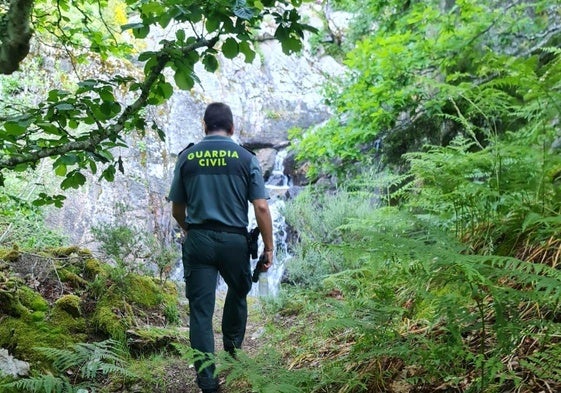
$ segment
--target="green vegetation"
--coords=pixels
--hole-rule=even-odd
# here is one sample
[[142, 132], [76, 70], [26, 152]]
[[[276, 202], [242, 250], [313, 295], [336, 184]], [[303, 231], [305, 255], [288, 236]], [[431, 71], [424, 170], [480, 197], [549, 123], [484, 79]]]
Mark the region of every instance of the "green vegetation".
[[[171, 343], [186, 343], [185, 333], [175, 328], [185, 317], [185, 308], [180, 305], [177, 290], [173, 284], [161, 281], [155, 277], [141, 275], [131, 272], [115, 272], [118, 268], [94, 259], [89, 251], [75, 247], [58, 247], [34, 253], [18, 250], [15, 254], [10, 250], [0, 253], [3, 262], [0, 269], [0, 347], [8, 349], [11, 355], [31, 363], [32, 377], [19, 380], [2, 376], [1, 382], [7, 383], [5, 392], [75, 392], [100, 385], [101, 381], [111, 375], [110, 383], [125, 383], [120, 377], [132, 377], [126, 362], [132, 354], [171, 350]], [[114, 277], [120, 277], [123, 281], [116, 281]]]
[[125, 354], [117, 341], [108, 340], [97, 343], [81, 343], [73, 345], [71, 350], [39, 347], [35, 349], [52, 362], [54, 368], [57, 372], [56, 376], [47, 374], [36, 377], [22, 379], [5, 385], [6, 389], [19, 389], [16, 391], [33, 392], [78, 393], [84, 393], [90, 391], [89, 389], [98, 389], [100, 385], [95, 378], [108, 375], [124, 377], [133, 377], [134, 375], [125, 368]]
[[[309, 392], [420, 391], [501, 392], [561, 389], [560, 325], [561, 199], [559, 134], [560, 70], [559, 29], [547, 30], [548, 23], [558, 25], [557, 2], [518, 2], [514, 4], [472, 1], [438, 2], [337, 2], [343, 7], [360, 11], [348, 34], [347, 52], [348, 77], [329, 87], [327, 95], [337, 114], [328, 126], [305, 132], [291, 131], [298, 158], [311, 164], [310, 177], [330, 176], [338, 180], [339, 188], [331, 193], [312, 187], [287, 206], [286, 218], [299, 235], [288, 266], [290, 285], [268, 306], [284, 319], [272, 318], [273, 348], [280, 352], [286, 368], [297, 369], [308, 377]], [[379, 160], [386, 170], [378, 172]], [[290, 383], [281, 376], [277, 383]]]
[[512, 5], [508, 2], [467, 0], [448, 2], [430, 1], [336, 1], [358, 15], [348, 35], [347, 50], [345, 61], [349, 74], [326, 89], [326, 97], [336, 114], [327, 126], [305, 132], [294, 130], [292, 136], [299, 157], [311, 163], [310, 176], [314, 178], [323, 174], [353, 175], [360, 168], [371, 166], [382, 146], [384, 162], [398, 166], [405, 165], [403, 153], [421, 150], [425, 144], [447, 145], [459, 135], [475, 143], [474, 148], [481, 148], [490, 140], [509, 136], [513, 133], [538, 133], [548, 135], [549, 139], [532, 142], [547, 149], [555, 132], [559, 110], [559, 29], [548, 26], [559, 26], [559, 1], [521, 1]]
[[[397, 207], [361, 208], [372, 203], [370, 195], [342, 189], [330, 196], [310, 191], [298, 197], [288, 208], [287, 218], [300, 232], [299, 243], [288, 266], [289, 273], [295, 271], [294, 286], [285, 286], [279, 298], [269, 302], [269, 314], [273, 314], [270, 331], [274, 338], [265, 351], [279, 352], [285, 366], [307, 376], [307, 382], [292, 386], [294, 392], [301, 386], [310, 386], [309, 392], [355, 392], [392, 390], [400, 387], [406, 391], [435, 391], [439, 389], [471, 392], [530, 391], [546, 383], [551, 387], [561, 387], [561, 376], [558, 365], [548, 370], [548, 365], [561, 362], [560, 351], [556, 349], [561, 328], [559, 321], [561, 294], [561, 273], [555, 267], [560, 261], [556, 244], [546, 253], [541, 242], [525, 255], [547, 255], [544, 260], [534, 261], [491, 253], [478, 247], [481, 239], [477, 231], [467, 238], [465, 229], [455, 237], [454, 222], [445, 211], [428, 213], [417, 205], [423, 196]], [[509, 254], [519, 254], [529, 244], [524, 240], [538, 234], [538, 227], [519, 227], [518, 232], [509, 235], [523, 239]], [[354, 204], [361, 213], [339, 218], [333, 213]], [[545, 238], [554, 233], [558, 240], [561, 223], [557, 220], [546, 220], [551, 224]], [[288, 384], [291, 378], [280, 375], [271, 384]], [[456, 168], [456, 162], [450, 160], [443, 173]], [[324, 257], [319, 265], [314, 257], [319, 249]], [[301, 279], [302, 271], [307, 273], [305, 280]], [[516, 189], [515, 193], [531, 191]]]
[[0, 187], [0, 246], [4, 246], [15, 245], [20, 248], [25, 250], [61, 246], [66, 240], [64, 236], [56, 231], [47, 227], [44, 222], [45, 211], [32, 203], [30, 202], [37, 197], [39, 193], [34, 186], [30, 186], [28, 181], [23, 176], [19, 178], [13, 176], [4, 187]]
[[[561, 391], [561, 251], [561, 176], [560, 131], [561, 20], [558, 1], [506, 2], [496, 1], [367, 1], [341, 0], [334, 5], [357, 15], [338, 47], [328, 51], [343, 54], [350, 73], [325, 90], [336, 115], [324, 128], [290, 131], [299, 160], [309, 163], [311, 181], [323, 176], [336, 180], [336, 190], [313, 184], [286, 205], [285, 217], [296, 235], [287, 264], [287, 281], [278, 296], [263, 303], [267, 326], [260, 341], [261, 351], [253, 356], [240, 353], [236, 362], [220, 352], [215, 358], [231, 392], [359, 393], [364, 392], [520, 392]], [[170, 386], [164, 375], [169, 366], [185, 367], [200, 355], [189, 350], [186, 333], [178, 327], [186, 316], [175, 287], [165, 280], [176, 252], [161, 246], [157, 237], [141, 233], [115, 215], [115, 221], [93, 229], [110, 265], [77, 247], [61, 247], [65, 241], [43, 229], [26, 232], [26, 226], [42, 225], [39, 203], [61, 204], [64, 197], [18, 197], [18, 172], [5, 177], [11, 192], [0, 194], [0, 225], [7, 247], [0, 251], [0, 346], [32, 364], [33, 376], [10, 385], [35, 391], [72, 391], [104, 381], [145, 385], [150, 392]], [[86, 140], [105, 125], [112, 134], [93, 154], [88, 149], [55, 153], [54, 167], [66, 187], [80, 186], [83, 168], [96, 172], [96, 162], [106, 166], [102, 176], [109, 181], [120, 163], [106, 151], [122, 143], [120, 131], [146, 127], [135, 111], [147, 103], [161, 103], [173, 92], [157, 67], [171, 65], [178, 87], [188, 88], [195, 80], [191, 69], [197, 61], [214, 70], [214, 48], [202, 45], [207, 36], [188, 38], [181, 33], [160, 52], [142, 54], [147, 80], [130, 85], [148, 94], [126, 117], [111, 92], [123, 80], [83, 82], [75, 93], [54, 91], [33, 118], [6, 121], [2, 129], [7, 138], [0, 150], [9, 161], [18, 147], [34, 159], [5, 167], [18, 170], [35, 162], [37, 151], [29, 149], [40, 128], [55, 135], [83, 120]], [[204, 22], [209, 33], [234, 33], [223, 42], [222, 51], [230, 59], [240, 52], [251, 58], [246, 30], [273, 6], [273, 2], [251, 3], [261, 13], [249, 15], [229, 2], [212, 9], [214, 19], [202, 12], [204, 5], [192, 5], [190, 17]], [[52, 360], [71, 358], [75, 352], [105, 343], [128, 343], [129, 353], [112, 359], [108, 368], [86, 366], [77, 360], [60, 365]], [[142, 21], [128, 28], [140, 40], [154, 24], [167, 25], [173, 15], [159, 3], [133, 4]], [[279, 29], [279, 38], [289, 52], [298, 47], [298, 17], [290, 12], [276, 16], [288, 19], [289, 30]], [[77, 142], [82, 137], [70, 136], [42, 142], [48, 147]], [[179, 56], [191, 45], [201, 44], [199, 56]], [[11, 80], [2, 89], [17, 93], [18, 80]], [[232, 13], [248, 26], [228, 25]], [[80, 111], [91, 100], [93, 114]], [[106, 118], [93, 116], [104, 107]], [[110, 356], [118, 347], [105, 347]], [[36, 205], [21, 202], [36, 199]]]
[[[254, 0], [195, 2], [170, 0], [161, 2], [101, 0], [58, 1], [39, 0], [35, 2], [11, 3], [0, 9], [0, 47], [0, 73], [12, 74], [28, 54], [30, 37], [34, 34], [47, 45], [59, 49], [55, 54], [65, 58], [67, 70], [61, 84], [53, 87], [33, 105], [20, 105], [19, 100], [1, 105], [3, 114], [0, 118], [0, 187], [9, 173], [35, 169], [41, 161], [52, 159], [52, 170], [59, 177], [61, 190], [78, 188], [86, 182], [86, 172], [99, 176], [100, 180], [113, 181], [117, 170], [124, 171], [121, 156], [114, 156], [114, 148], [126, 147], [125, 136], [136, 132], [142, 139], [148, 130], [154, 130], [163, 141], [165, 134], [155, 123], [147, 124], [145, 107], [161, 105], [172, 96], [174, 89], [191, 90], [198, 81], [195, 65], [200, 64], [209, 72], [215, 72], [219, 66], [218, 53], [230, 60], [242, 54], [246, 62], [252, 63], [256, 53], [253, 46], [255, 29], [267, 18], [275, 26], [274, 39], [280, 42], [284, 52], [288, 54], [301, 50], [304, 33], [316, 30], [302, 21], [295, 7], [302, 5], [302, 0]], [[153, 32], [173, 27], [155, 50], [144, 50]], [[36, 203], [61, 206], [64, 196], [48, 192], [37, 195]], [[7, 93], [19, 92], [17, 79], [11, 78], [0, 91]], [[131, 64], [133, 60], [144, 64], [141, 77]], [[166, 69], [171, 71], [171, 77], [166, 76]], [[107, 76], [98, 76], [103, 69]], [[33, 32], [29, 26], [33, 21]]]

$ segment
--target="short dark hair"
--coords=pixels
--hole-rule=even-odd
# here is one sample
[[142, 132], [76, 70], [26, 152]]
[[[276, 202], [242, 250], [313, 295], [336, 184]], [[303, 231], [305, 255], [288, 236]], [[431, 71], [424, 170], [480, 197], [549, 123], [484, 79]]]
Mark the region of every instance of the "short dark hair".
[[233, 117], [232, 112], [229, 106], [223, 103], [217, 102], [208, 105], [205, 111], [204, 116], [204, 120], [206, 127], [206, 131], [209, 132], [220, 130], [230, 131], [233, 126]]

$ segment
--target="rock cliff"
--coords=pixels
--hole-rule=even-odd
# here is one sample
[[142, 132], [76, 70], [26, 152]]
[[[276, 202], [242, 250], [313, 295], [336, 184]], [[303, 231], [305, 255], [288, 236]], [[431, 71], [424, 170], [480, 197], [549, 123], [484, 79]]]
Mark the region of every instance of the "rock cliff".
[[[148, 115], [166, 134], [166, 141], [161, 141], [153, 131], [146, 130], [145, 136], [131, 135], [128, 142], [130, 147], [115, 152], [116, 156], [121, 156], [124, 163], [124, 175], [118, 172], [113, 183], [97, 183], [94, 178], [82, 188], [69, 196], [63, 208], [52, 212], [49, 219], [51, 224], [62, 229], [75, 243], [86, 244], [91, 241], [90, 226], [114, 220], [119, 210], [119, 219], [131, 225], [166, 236], [171, 233], [172, 222], [166, 197], [177, 154], [189, 143], [199, 141], [203, 136], [201, 121], [206, 104], [215, 101], [221, 101], [230, 105], [235, 115], [235, 140], [255, 151], [262, 164], [266, 178], [271, 174], [277, 152], [288, 147], [288, 130], [294, 127], [306, 129], [320, 124], [329, 118], [330, 114], [327, 107], [323, 104], [322, 89], [329, 79], [342, 73], [343, 67], [329, 56], [314, 54], [309, 45], [299, 55], [285, 56], [277, 42], [265, 39], [256, 45], [257, 55], [252, 63], [248, 64], [240, 57], [232, 60], [220, 59], [220, 68], [214, 73], [208, 73], [201, 67], [195, 70], [201, 82], [190, 91], [177, 90], [165, 105], [149, 108]], [[309, 23], [320, 29], [325, 20], [317, 16], [319, 11], [309, 9]], [[302, 181], [302, 173], [292, 165], [296, 181]], [[262, 37], [267, 37], [266, 25]]]

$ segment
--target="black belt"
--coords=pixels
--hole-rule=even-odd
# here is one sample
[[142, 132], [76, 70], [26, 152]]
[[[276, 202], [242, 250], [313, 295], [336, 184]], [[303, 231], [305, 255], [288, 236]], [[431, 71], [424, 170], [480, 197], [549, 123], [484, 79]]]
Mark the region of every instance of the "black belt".
[[223, 232], [240, 234], [246, 236], [248, 235], [247, 228], [243, 227], [237, 227], [231, 226], [216, 222], [207, 221], [202, 223], [196, 224], [190, 224], [192, 223], [187, 224], [187, 230], [196, 229], [205, 229], [214, 231], [219, 232]]

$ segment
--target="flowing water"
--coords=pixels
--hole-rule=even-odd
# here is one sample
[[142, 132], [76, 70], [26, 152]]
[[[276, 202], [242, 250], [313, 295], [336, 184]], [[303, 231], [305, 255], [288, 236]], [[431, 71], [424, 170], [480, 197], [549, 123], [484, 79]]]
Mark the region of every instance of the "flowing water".
[[[260, 279], [259, 285], [254, 284], [252, 289], [249, 295], [275, 296], [278, 292], [281, 280], [285, 270], [285, 263], [289, 257], [288, 253], [286, 223], [282, 211], [284, 207], [286, 195], [291, 185], [289, 179], [283, 172], [284, 168], [283, 163], [287, 153], [284, 149], [277, 153], [274, 168], [266, 184], [268, 190], [270, 195], [269, 206], [273, 222], [273, 228], [275, 247], [275, 257], [273, 265], [267, 273], [266, 288]], [[256, 225], [252, 209], [250, 207], [250, 228]], [[259, 251], [263, 251], [263, 245], [261, 237], [259, 239]], [[256, 262], [252, 261], [252, 269]]]

